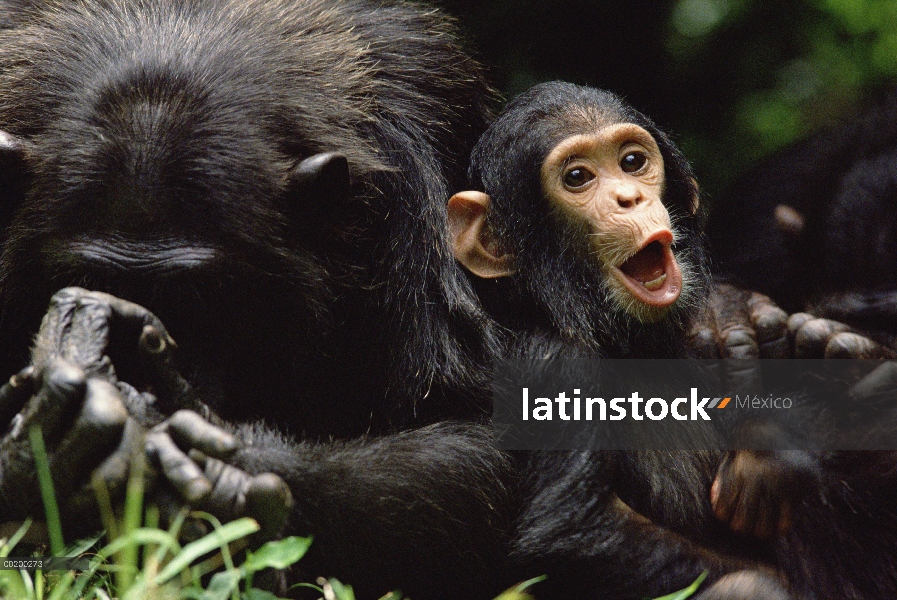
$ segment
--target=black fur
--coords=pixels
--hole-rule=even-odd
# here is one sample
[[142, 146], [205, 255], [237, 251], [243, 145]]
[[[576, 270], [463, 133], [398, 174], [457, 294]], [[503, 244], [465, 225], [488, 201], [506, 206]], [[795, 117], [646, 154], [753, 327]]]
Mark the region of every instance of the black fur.
[[[697, 192], [688, 164], [672, 142], [647, 119], [611, 94], [563, 83], [538, 85], [512, 102], [475, 147], [467, 185], [491, 195], [490, 226], [516, 258], [516, 273], [504, 280], [488, 281], [471, 277], [490, 314], [504, 326], [508, 340], [505, 355], [529, 358], [684, 357], [687, 325], [706, 295], [706, 258], [702, 242], [702, 215], [689, 211]], [[760, 577], [747, 592], [730, 584], [725, 572], [746, 567], [742, 559], [757, 559], [781, 571], [797, 598], [886, 599], [897, 594], [895, 486], [893, 453], [771, 456], [769, 464], [786, 466], [789, 460], [799, 460], [798, 468], [783, 475], [788, 488], [800, 487], [794, 529], [766, 546], [735, 537], [715, 521], [708, 498], [724, 452], [542, 453], [521, 458], [527, 464], [523, 492], [527, 500], [513, 550], [523, 565], [540, 558], [550, 575], [556, 597], [595, 596], [605, 598], [649, 597], [686, 585], [705, 568], [718, 583], [696, 596], [703, 598], [785, 597], [785, 591]], [[635, 122], [653, 134], [664, 156], [667, 186], [663, 198], [677, 233], [676, 260], [692, 263], [694, 296], [659, 325], [646, 326], [620, 313], [602, 291], [603, 275], [589, 258], [586, 237], [553, 214], [538, 177], [547, 154], [563, 138], [617, 122]], [[821, 466], [819, 485], [801, 477], [805, 466], [815, 473], [817, 457]], [[851, 548], [850, 556], [834, 556], [831, 548]], [[620, 507], [623, 500], [638, 516]]]
[[[287, 533], [315, 534], [314, 549], [303, 565], [313, 575], [338, 575], [368, 595], [399, 587], [419, 598], [493, 594], [507, 528], [507, 461], [488, 443], [486, 382], [491, 343], [468, 285], [445, 244], [445, 198], [462, 184], [466, 157], [487, 120], [491, 95], [478, 65], [459, 49], [452, 23], [439, 13], [399, 2], [251, 0], [52, 0], [31, 3], [0, 31], [0, 128], [27, 144], [26, 194], [0, 189], [4, 210], [15, 214], [3, 224], [0, 269], [2, 363], [10, 374], [26, 364], [30, 342], [52, 292], [69, 284], [102, 290], [145, 305], [162, 319], [179, 344], [182, 370], [201, 398], [229, 421], [263, 420], [304, 441], [296, 443], [259, 423], [242, 431], [252, 446], [237, 456], [236, 464], [253, 473], [273, 470], [288, 480], [297, 503]], [[351, 177], [349, 199], [307, 197], [290, 182], [289, 171], [299, 160], [326, 150], [347, 156]], [[16, 507], [0, 505], [4, 517], [15, 517]]]
[[[367, 364], [365, 377], [352, 377], [348, 387], [359, 397], [372, 373], [389, 373], [390, 380], [376, 382], [403, 398], [422, 398], [432, 385], [482, 380], [474, 337], [468, 346], [455, 343], [477, 318], [442, 240], [445, 220], [439, 201], [461, 180], [462, 154], [484, 125], [488, 95], [475, 64], [456, 49], [444, 19], [398, 5], [373, 8], [364, 4], [183, 2], [170, 6], [147, 1], [62, 3], [60, 11], [39, 13], [28, 28], [5, 36], [0, 67], [8, 82], [2, 93], [2, 125], [9, 131], [35, 145], [34, 188], [17, 224], [9, 230], [2, 285], [11, 291], [40, 285], [44, 292], [75, 282], [125, 290], [136, 285], [151, 302], [166, 323], [178, 320], [162, 305], [168, 298], [154, 289], [167, 281], [98, 273], [88, 265], [82, 274], [61, 266], [64, 256], [45, 255], [46, 264], [32, 270], [29, 258], [48, 232], [115, 234], [126, 228], [156, 228], [155, 234], [216, 240], [224, 249], [241, 248], [226, 259], [257, 274], [228, 278], [249, 289], [251, 279], [315, 283], [271, 303], [304, 304], [277, 314], [314, 323], [338, 312], [364, 324], [364, 335], [349, 327], [354, 343], [385, 366]], [[311, 244], [320, 223], [302, 222], [308, 210], [299, 199], [285, 198], [286, 170], [299, 158], [324, 150], [337, 150], [349, 158], [356, 201], [337, 216], [347, 244], [329, 243], [325, 254]], [[321, 354], [304, 335], [279, 356]], [[127, 201], [152, 203], [147, 221], [121, 207]], [[373, 305], [389, 313], [389, 327], [362, 314]], [[109, 181], [121, 176], [134, 178], [133, 189], [116, 189]], [[382, 220], [377, 238], [359, 231]], [[346, 272], [352, 294], [336, 289]], [[33, 320], [12, 316], [7, 320], [33, 325]], [[190, 331], [184, 328], [181, 345], [189, 346]], [[396, 416], [410, 413], [395, 400]], [[147, 136], [136, 148], [124, 141]], [[334, 296], [347, 306], [327, 307]], [[89, 44], [77, 34], [91, 30]], [[151, 199], [145, 190], [155, 180]]]
[[[608, 92], [557, 82], [537, 86], [514, 99], [475, 147], [469, 174], [469, 187], [490, 194], [493, 210], [490, 225], [517, 258], [518, 274], [506, 280], [477, 283], [481, 297], [501, 323], [514, 329], [544, 328], [588, 354], [618, 358], [635, 357], [684, 356], [683, 333], [697, 301], [705, 296], [708, 278], [701, 235], [702, 213], [693, 214], [692, 204], [698, 193], [690, 165], [668, 137], [645, 117]], [[566, 137], [595, 130], [600, 124], [629, 121], [645, 128], [657, 141], [665, 161], [666, 179], [664, 201], [678, 236], [674, 249], [678, 261], [690, 275], [687, 288], [669, 315], [656, 325], [643, 325], [617, 307], [605, 291], [602, 275], [579, 225], [561, 217], [541, 195], [540, 168], [550, 150]], [[505, 303], [509, 300], [515, 304], [512, 311]]]
[[[470, 276], [486, 308], [507, 334], [506, 356], [527, 358], [672, 358], [685, 356], [685, 332], [697, 300], [704, 298], [707, 280], [701, 234], [701, 215], [691, 210], [697, 191], [689, 164], [670, 140], [648, 119], [610, 93], [554, 81], [536, 86], [513, 100], [475, 146], [469, 171], [469, 189], [484, 191], [491, 199], [488, 223], [506, 251], [515, 255], [515, 274], [493, 281]], [[720, 456], [715, 453], [577, 453], [543, 452], [521, 457], [528, 475], [523, 488], [527, 502], [513, 550], [523, 564], [544, 564], [549, 573], [552, 597], [595, 596], [605, 598], [654, 597], [688, 585], [705, 569], [713, 580], [730, 571], [747, 568], [750, 563], [719, 553], [733, 542], [712, 516], [708, 492]], [[676, 258], [689, 266], [691, 287], [662, 322], [646, 326], [624, 312], [604, 289], [604, 275], [590, 250], [586, 232], [560, 215], [542, 193], [541, 166], [552, 149], [565, 138], [619, 122], [637, 123], [653, 135], [663, 154], [667, 179], [663, 199], [677, 232]], [[620, 507], [620, 499], [652, 522]]]

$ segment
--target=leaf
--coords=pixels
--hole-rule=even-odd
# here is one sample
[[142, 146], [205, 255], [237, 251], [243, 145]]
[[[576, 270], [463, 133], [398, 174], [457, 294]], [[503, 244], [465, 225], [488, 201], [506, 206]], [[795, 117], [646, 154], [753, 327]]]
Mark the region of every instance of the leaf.
[[352, 586], [346, 585], [335, 579], [330, 579], [328, 582], [332, 589], [337, 600], [356, 600]]
[[76, 542], [67, 548], [65, 550], [64, 556], [69, 557], [74, 557], [79, 556], [94, 547], [94, 545], [101, 540], [104, 535], [104, 531], [90, 538], [87, 538]]
[[242, 600], [280, 600], [279, 598], [270, 592], [262, 590], [256, 588], [252, 588], [245, 592], [242, 597]]
[[525, 581], [513, 587], [512, 590], [519, 593], [523, 592], [534, 584], [542, 582], [547, 579], [547, 575], [542, 575]]
[[534, 597], [528, 593], [523, 591], [519, 591], [515, 589], [511, 589], [504, 592], [497, 596], [495, 600], [533, 600]]
[[266, 568], [285, 569], [300, 560], [306, 553], [312, 541], [311, 537], [306, 538], [293, 536], [277, 541], [267, 542], [254, 552], [247, 552], [247, 558], [241, 567], [246, 574], [257, 572]]
[[48, 600], [61, 600], [69, 592], [75, 577], [74, 571], [68, 571], [63, 574], [62, 578], [53, 585], [49, 597], [48, 595]]
[[547, 576], [543, 575], [520, 583], [500, 594], [495, 600], [532, 600], [533, 596], [525, 591], [534, 584], [539, 583], [545, 580]]
[[0, 571], [0, 598], [22, 598], [20, 599], [30, 598], [29, 594], [21, 575], [18, 571], [7, 570], [5, 571]]
[[217, 573], [213, 576], [205, 591], [201, 596], [201, 600], [227, 600], [239, 584], [242, 578], [242, 573], [238, 570], [228, 570]]
[[52, 555], [57, 556], [63, 556], [64, 546], [60, 515], [57, 500], [53, 486], [51, 471], [43, 437], [39, 427], [34, 426], [29, 429], [29, 436], [41, 495], [45, 509], [46, 522]]
[[677, 592], [654, 599], [656, 600], [684, 600], [692, 595], [706, 578], [709, 572], [705, 571], [689, 586], [686, 588]]
[[250, 518], [242, 518], [229, 523], [201, 538], [183, 547], [181, 551], [166, 565], [156, 578], [155, 583], [161, 585], [173, 578], [198, 558], [236, 540], [246, 537], [258, 531], [260, 527], [256, 521]]
[[4, 558], [8, 556], [9, 554], [27, 533], [33, 522], [31, 518], [27, 518], [12, 537], [0, 548], [0, 557]]

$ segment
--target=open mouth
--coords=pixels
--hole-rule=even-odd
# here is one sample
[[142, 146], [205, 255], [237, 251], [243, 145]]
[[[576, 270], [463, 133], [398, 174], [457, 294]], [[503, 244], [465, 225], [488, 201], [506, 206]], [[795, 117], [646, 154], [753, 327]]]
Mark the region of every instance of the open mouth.
[[612, 271], [630, 292], [640, 301], [650, 306], [665, 307], [672, 305], [679, 297], [682, 287], [682, 278], [680, 270], [671, 249], [673, 238], [671, 231], [663, 230], [649, 237], [638, 252]]

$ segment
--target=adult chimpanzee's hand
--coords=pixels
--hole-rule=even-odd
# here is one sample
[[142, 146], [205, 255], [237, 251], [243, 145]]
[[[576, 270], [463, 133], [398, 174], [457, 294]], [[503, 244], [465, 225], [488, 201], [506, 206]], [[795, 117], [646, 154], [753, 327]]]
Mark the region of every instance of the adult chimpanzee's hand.
[[689, 345], [692, 355], [697, 358], [896, 358], [896, 352], [842, 323], [828, 319], [818, 318], [807, 313], [795, 313], [790, 316], [765, 295], [728, 284], [717, 284], [713, 286], [707, 311], [695, 323], [689, 335]]
[[69, 287], [55, 295], [43, 320], [32, 351], [32, 365], [13, 377], [0, 391], [0, 422], [5, 431], [0, 441], [0, 496], [3, 500], [4, 517], [18, 518], [43, 515], [29, 433], [33, 427], [39, 427], [44, 437], [54, 486], [67, 531], [77, 534], [86, 533], [100, 524], [93, 503], [94, 493], [90, 485], [91, 473], [98, 473], [115, 498], [124, 489], [131, 452], [142, 451], [144, 424], [162, 419], [154, 407], [155, 397], [119, 381], [107, 352], [114, 337], [136, 327], [137, 334], [131, 338], [132, 354], [146, 357], [145, 362], [158, 371], [165, 362], [164, 345], [173, 345], [160, 322], [144, 309], [103, 294], [95, 294]]
[[[764, 295], [727, 284], [717, 284], [713, 290], [707, 311], [692, 329], [689, 340], [692, 355], [699, 358], [751, 359], [766, 358], [893, 358], [897, 355], [891, 350], [841, 323], [803, 313], [788, 315]], [[718, 468], [710, 493], [710, 498], [714, 513], [734, 531], [764, 539], [771, 538], [788, 530], [797, 507], [818, 483], [819, 467], [812, 453], [796, 451], [762, 452], [739, 450], [727, 452]], [[742, 369], [736, 361], [728, 361], [723, 377], [728, 388], [762, 389], [762, 370], [758, 361], [745, 362]], [[869, 396], [866, 390], [893, 384], [897, 377], [892, 377], [886, 366], [857, 384], [855, 397]]]
[[[32, 365], [10, 379], [0, 390], [0, 425], [8, 427], [0, 442], [0, 512], [11, 519], [43, 515], [28, 432], [34, 425], [41, 428], [46, 442], [50, 467], [65, 526], [69, 533], [81, 534], [99, 526], [90, 476], [100, 476], [115, 500], [123, 493], [133, 455], [147, 450], [169, 482], [158, 486], [175, 494], [161, 494], [170, 506], [194, 503], [224, 519], [246, 515], [258, 518], [265, 533], [274, 533], [282, 526], [291, 501], [288, 490], [276, 475], [251, 476], [223, 462], [239, 445], [231, 434], [205, 421], [197, 413], [182, 411], [163, 423], [166, 414], [177, 408], [191, 407], [212, 418], [206, 406], [194, 399], [191, 388], [174, 367], [172, 352], [175, 344], [160, 321], [146, 309], [106, 294], [69, 287], [54, 295], [32, 351]], [[158, 425], [145, 440], [146, 429]], [[121, 379], [124, 373], [135, 386]], [[148, 476], [152, 481], [155, 472], [150, 468]]]
[[713, 287], [707, 310], [696, 322], [688, 338], [692, 355], [698, 358], [788, 358], [790, 354], [787, 323], [788, 315], [764, 295], [727, 284], [717, 284]]
[[788, 331], [794, 352], [795, 358], [842, 358], [865, 359], [890, 359], [897, 358], [897, 352], [890, 348], [864, 335], [846, 324], [826, 318], [819, 318], [807, 313], [795, 313], [788, 318]]
[[225, 430], [210, 423], [193, 411], [181, 410], [151, 431], [146, 438], [147, 454], [152, 464], [160, 470], [165, 482], [159, 494], [163, 510], [176, 509], [185, 504], [209, 512], [224, 521], [250, 515], [259, 522], [261, 529], [258, 535], [261, 539], [271, 539], [281, 531], [289, 515], [293, 502], [289, 488], [279, 476], [269, 473], [251, 475], [226, 462], [243, 446], [238, 439]]
[[54, 295], [32, 350], [32, 365], [38, 370], [55, 359], [60, 358], [83, 370], [86, 377], [102, 379], [115, 385], [120, 391], [130, 415], [148, 427], [159, 423], [167, 415], [180, 408], [204, 409], [195, 400], [190, 387], [175, 367], [172, 352], [177, 346], [159, 319], [143, 307], [101, 292], [92, 292], [78, 288], [66, 288]]
[[94, 495], [89, 483], [91, 474], [98, 471], [114, 495], [120, 492], [126, 479], [129, 453], [142, 444], [142, 427], [128, 413], [119, 390], [109, 381], [96, 377], [90, 379], [82, 369], [59, 356], [44, 364], [28, 368], [14, 377], [0, 391], [0, 411], [5, 415], [18, 411], [12, 418], [9, 428], [0, 440], [0, 511], [5, 519], [15, 520], [29, 516], [41, 517], [43, 513], [29, 433], [31, 427], [39, 427], [44, 437], [54, 486], [67, 533], [78, 535], [87, 533], [99, 526], [98, 512], [93, 508]]

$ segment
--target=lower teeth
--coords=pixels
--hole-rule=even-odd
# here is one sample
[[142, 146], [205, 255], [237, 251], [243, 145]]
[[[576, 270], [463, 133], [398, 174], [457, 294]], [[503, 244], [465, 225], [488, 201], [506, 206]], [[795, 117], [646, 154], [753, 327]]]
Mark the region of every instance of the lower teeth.
[[651, 281], [642, 283], [643, 286], [650, 291], [655, 291], [660, 288], [663, 284], [666, 278], [666, 274], [664, 273], [659, 277]]

